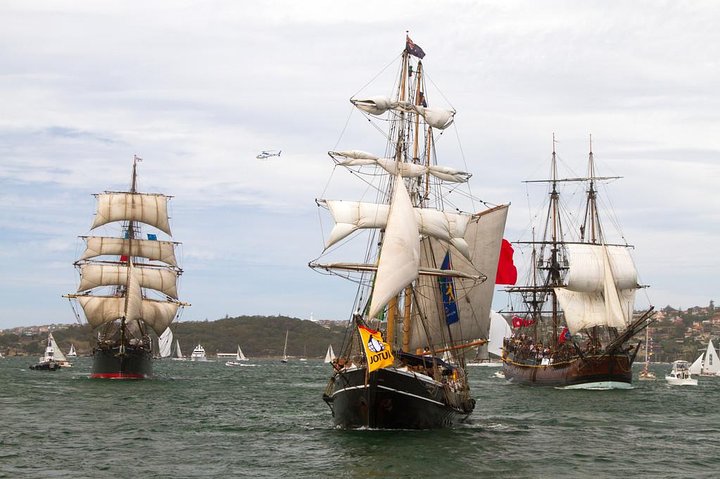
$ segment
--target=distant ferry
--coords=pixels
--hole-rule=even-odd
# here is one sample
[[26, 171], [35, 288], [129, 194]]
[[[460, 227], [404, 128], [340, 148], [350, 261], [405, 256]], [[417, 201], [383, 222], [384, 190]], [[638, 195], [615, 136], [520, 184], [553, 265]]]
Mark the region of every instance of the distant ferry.
[[205, 350], [202, 345], [198, 344], [194, 349], [191, 354], [190, 359], [192, 361], [207, 361], [206, 353]]

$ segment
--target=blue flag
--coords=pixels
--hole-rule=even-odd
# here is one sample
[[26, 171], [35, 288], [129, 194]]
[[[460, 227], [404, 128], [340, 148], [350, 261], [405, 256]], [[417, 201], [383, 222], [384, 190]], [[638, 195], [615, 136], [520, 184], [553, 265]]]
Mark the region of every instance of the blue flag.
[[[459, 321], [459, 317], [457, 308], [453, 278], [448, 276], [438, 277], [438, 281], [443, 302], [444, 310], [446, 318], [446, 323], [450, 325]], [[446, 270], [452, 269], [449, 250], [446, 254], [442, 264], [441, 269]]]
[[414, 44], [414, 42], [406, 35], [406, 51], [410, 54], [418, 58], [423, 59], [425, 55], [425, 53], [422, 48], [418, 45]]
[[157, 235], [155, 234], [147, 233], [147, 237], [149, 241], [150, 240], [156, 241], [157, 239]]

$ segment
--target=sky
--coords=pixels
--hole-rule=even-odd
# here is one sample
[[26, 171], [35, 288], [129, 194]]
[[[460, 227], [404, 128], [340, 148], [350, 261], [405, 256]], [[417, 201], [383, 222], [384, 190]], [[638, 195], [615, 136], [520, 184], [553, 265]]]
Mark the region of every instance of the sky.
[[[510, 240], [527, 239], [541, 191], [522, 181], [547, 177], [553, 141], [562, 167], [578, 175], [585, 173], [590, 134], [598, 174], [623, 177], [607, 185], [613, 212], [633, 252], [641, 283], [649, 285], [638, 297], [638, 303], [685, 308], [720, 299], [718, 240], [720, 236], [720, 94], [720, 5], [714, 1], [394, 1], [142, 1], [3, 0], [0, 11], [0, 328], [78, 321], [63, 294], [74, 292], [79, 276], [72, 265], [82, 250], [80, 235], [88, 235], [95, 207], [94, 193], [128, 188], [133, 155], [141, 156], [139, 190], [169, 194], [173, 239], [182, 243], [180, 297], [191, 304], [179, 320], [192, 321], [242, 315], [284, 315], [306, 319], [348, 319], [356, 285], [311, 271], [307, 266], [323, 249], [323, 232], [315, 199], [322, 195], [333, 170], [327, 152], [339, 145], [366, 150], [375, 139], [367, 129], [352, 130], [350, 98], [399, 57], [407, 32], [425, 51], [424, 67], [444, 98], [458, 111], [452, 135], [461, 141], [463, 156], [445, 158], [442, 164], [472, 171], [473, 193], [495, 203], [511, 203], [505, 236]], [[266, 149], [282, 150], [282, 156], [261, 161], [255, 155]], [[506, 302], [505, 292], [495, 294], [496, 309]]]

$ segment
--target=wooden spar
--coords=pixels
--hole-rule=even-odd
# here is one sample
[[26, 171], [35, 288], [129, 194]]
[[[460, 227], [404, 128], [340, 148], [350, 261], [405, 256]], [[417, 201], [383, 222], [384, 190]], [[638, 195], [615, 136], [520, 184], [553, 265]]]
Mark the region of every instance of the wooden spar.
[[411, 305], [412, 289], [410, 285], [405, 288], [404, 301], [403, 330], [402, 349], [405, 353], [409, 351], [410, 330], [411, 322]]
[[480, 346], [488, 343], [488, 340], [482, 339], [468, 343], [445, 348], [433, 350], [435, 354], [441, 353], [449, 351], [470, 348], [468, 347]]
[[395, 326], [396, 322], [395, 320], [397, 308], [397, 297], [393, 297], [388, 304], [387, 311], [387, 319], [386, 340], [391, 346], [394, 344], [395, 334]]

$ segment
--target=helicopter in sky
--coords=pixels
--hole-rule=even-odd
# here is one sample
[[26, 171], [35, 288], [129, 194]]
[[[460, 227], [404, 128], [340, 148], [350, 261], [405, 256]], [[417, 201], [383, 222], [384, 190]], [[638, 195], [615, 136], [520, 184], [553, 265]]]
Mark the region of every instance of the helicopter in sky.
[[266, 159], [270, 157], [277, 156], [278, 158], [281, 154], [281, 150], [265, 150], [256, 156], [257, 159]]

